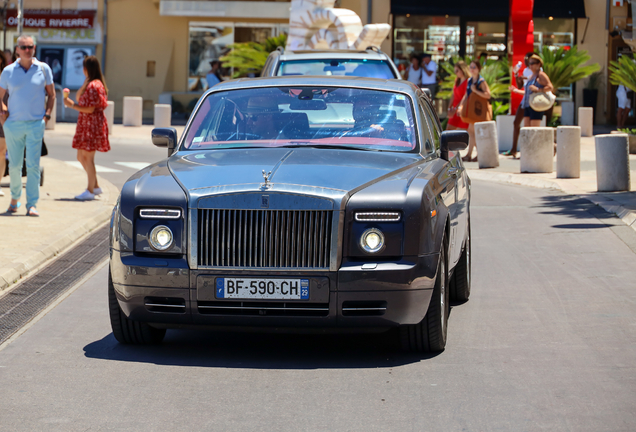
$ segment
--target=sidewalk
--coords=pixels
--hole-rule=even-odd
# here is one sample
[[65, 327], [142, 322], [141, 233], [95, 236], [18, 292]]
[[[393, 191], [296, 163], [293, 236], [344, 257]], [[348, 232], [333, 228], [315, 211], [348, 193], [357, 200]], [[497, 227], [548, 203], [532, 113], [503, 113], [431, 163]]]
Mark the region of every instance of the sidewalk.
[[[25, 216], [26, 195], [24, 190], [20, 201], [22, 205], [17, 213], [10, 215], [5, 212], [10, 203], [9, 176], [1, 178], [0, 183], [5, 196], [0, 196], [0, 277], [0, 294], [10, 286], [29, 274], [46, 262], [74, 244], [84, 236], [110, 220], [111, 213], [119, 194], [119, 189], [111, 183], [99, 176], [99, 183], [104, 193], [95, 200], [83, 202], [77, 201], [73, 198], [86, 184], [86, 175], [83, 170], [47, 156], [41, 159], [41, 163], [44, 168], [44, 183], [40, 190], [40, 199], [38, 206], [41, 216], [37, 218]], [[110, 138], [111, 146], [140, 144], [152, 146], [150, 133], [154, 126], [126, 127], [117, 123]], [[45, 140], [51, 138], [67, 140], [70, 147], [76, 128], [76, 123], [57, 123], [55, 129], [45, 131]], [[180, 137], [185, 126], [176, 126]], [[24, 186], [27, 178], [22, 178]]]
[[581, 137], [581, 168], [580, 179], [556, 179], [556, 156], [554, 160], [554, 172], [546, 174], [520, 174], [520, 160], [500, 155], [500, 166], [493, 169], [478, 169], [478, 162], [464, 163], [472, 179], [490, 181], [542, 188], [551, 188], [560, 190], [568, 194], [576, 195], [586, 199], [600, 206], [610, 213], [614, 213], [633, 229], [636, 230], [636, 155], [630, 155], [631, 185], [631, 192], [597, 192], [596, 173], [595, 146], [594, 137]]

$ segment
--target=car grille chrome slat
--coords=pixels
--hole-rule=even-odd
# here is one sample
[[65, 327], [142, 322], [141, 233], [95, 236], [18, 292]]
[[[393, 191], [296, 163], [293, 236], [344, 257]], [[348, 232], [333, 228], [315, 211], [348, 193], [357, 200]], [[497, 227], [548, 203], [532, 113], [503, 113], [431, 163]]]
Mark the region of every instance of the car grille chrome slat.
[[318, 210], [241, 210], [219, 209], [198, 209], [199, 220], [198, 265], [202, 267], [249, 268], [299, 268], [328, 269], [329, 265], [332, 225], [332, 211]]

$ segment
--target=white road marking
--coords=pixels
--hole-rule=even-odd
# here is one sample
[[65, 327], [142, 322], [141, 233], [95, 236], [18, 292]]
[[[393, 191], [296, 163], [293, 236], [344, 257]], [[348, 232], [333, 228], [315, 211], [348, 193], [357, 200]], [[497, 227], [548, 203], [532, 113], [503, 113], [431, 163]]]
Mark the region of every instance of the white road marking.
[[129, 168], [137, 170], [140, 170], [150, 165], [152, 163], [140, 162], [115, 162], [115, 164]]
[[[96, 172], [101, 173], [114, 173], [123, 172], [120, 170], [99, 165], [95, 165], [96, 169]], [[74, 167], [81, 169], [84, 169], [79, 161], [66, 161], [66, 163]]]

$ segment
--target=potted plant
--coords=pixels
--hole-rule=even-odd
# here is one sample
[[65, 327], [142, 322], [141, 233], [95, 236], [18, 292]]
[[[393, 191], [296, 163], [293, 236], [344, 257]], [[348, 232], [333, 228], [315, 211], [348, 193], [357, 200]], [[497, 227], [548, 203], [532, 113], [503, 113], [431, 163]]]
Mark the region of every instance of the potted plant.
[[636, 128], [621, 128], [616, 131], [613, 131], [610, 133], [614, 134], [623, 133], [628, 134], [629, 144], [629, 153], [632, 154], [636, 154]]
[[598, 89], [602, 86], [603, 74], [602, 70], [591, 74], [588, 79], [586, 86], [583, 90], [583, 107], [589, 107], [596, 109], [598, 95]]

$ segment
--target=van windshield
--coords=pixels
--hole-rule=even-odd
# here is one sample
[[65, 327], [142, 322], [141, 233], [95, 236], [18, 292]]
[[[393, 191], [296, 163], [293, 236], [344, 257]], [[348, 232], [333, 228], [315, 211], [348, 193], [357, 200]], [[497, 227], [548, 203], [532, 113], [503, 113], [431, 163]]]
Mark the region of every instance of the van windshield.
[[390, 66], [386, 61], [378, 60], [356, 59], [329, 59], [319, 60], [313, 59], [311, 60], [304, 60], [282, 61], [277, 72], [277, 76], [307, 75], [320, 76], [352, 76], [385, 79], [391, 79], [396, 78]]

